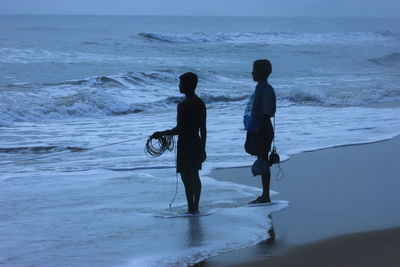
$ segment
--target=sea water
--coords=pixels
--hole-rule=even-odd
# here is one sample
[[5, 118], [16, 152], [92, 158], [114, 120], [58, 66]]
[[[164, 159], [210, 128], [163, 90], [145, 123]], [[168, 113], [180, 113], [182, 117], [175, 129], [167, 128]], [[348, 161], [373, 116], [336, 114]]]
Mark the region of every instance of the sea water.
[[[269, 81], [277, 93], [276, 146], [284, 159], [295, 153], [340, 145], [379, 141], [400, 134], [400, 111], [385, 104], [400, 101], [400, 44], [399, 19], [329, 19], [221, 17], [0, 16], [0, 264], [20, 266], [186, 266], [222, 252], [250, 246], [268, 238], [271, 225], [270, 213], [284, 208], [287, 204], [261, 208], [248, 208], [243, 205], [260, 194], [260, 189], [214, 180], [206, 175], [215, 167], [250, 166], [254, 160], [243, 149], [245, 134], [242, 123], [244, 107], [255, 86], [251, 78], [252, 62], [257, 59], [269, 58], [274, 68]], [[202, 211], [216, 211], [213, 215], [196, 218], [162, 219], [152, 215], [167, 212], [177, 188], [177, 196], [171, 207], [173, 212], [185, 212], [186, 206], [183, 188], [175, 172], [175, 153], [171, 152], [155, 159], [147, 157], [143, 150], [146, 140], [154, 131], [170, 129], [176, 125], [176, 105], [182, 98], [178, 89], [179, 76], [189, 70], [199, 75], [198, 93], [207, 104], [207, 159], [201, 172], [203, 187], [201, 205]]]

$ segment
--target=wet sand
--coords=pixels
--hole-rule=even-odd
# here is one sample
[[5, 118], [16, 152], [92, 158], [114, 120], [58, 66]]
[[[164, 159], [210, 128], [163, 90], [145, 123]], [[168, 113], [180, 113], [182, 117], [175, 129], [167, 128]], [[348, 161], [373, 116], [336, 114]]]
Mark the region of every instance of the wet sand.
[[[374, 233], [365, 232], [400, 227], [400, 136], [389, 140], [375, 143], [332, 148], [295, 155], [280, 165], [284, 171], [284, 180], [276, 181], [277, 168], [273, 166], [272, 173], [271, 189], [280, 193], [271, 198], [291, 201], [289, 207], [272, 215], [273, 229], [266, 229], [270, 234], [271, 238], [253, 247], [238, 251], [225, 253], [207, 260], [201, 266], [223, 266], [242, 265], [264, 264], [269, 267], [276, 262], [283, 265], [297, 262], [296, 266], [301, 266], [315, 263], [306, 263], [310, 256], [324, 266], [336, 258], [345, 260], [352, 266], [370, 266], [363, 263], [373, 262], [371, 258], [378, 260], [386, 259], [390, 262], [379, 264], [383, 266], [392, 266], [390, 260], [398, 260], [399, 249], [392, 244], [400, 244], [400, 230], [380, 231]], [[260, 178], [251, 176], [250, 168], [217, 169], [210, 175], [216, 179], [261, 187]], [[317, 252], [324, 256], [316, 256]], [[356, 235], [349, 234], [364, 232]]]
[[356, 266], [371, 267], [381, 266], [390, 267], [396, 267], [400, 266], [400, 249], [399, 245], [400, 237], [400, 228], [393, 228], [395, 229], [382, 230], [358, 233], [333, 238], [297, 247], [281, 255], [262, 260], [246, 262], [235, 266], [252, 266], [256, 267], [261, 266], [278, 266], [282, 267], [291, 266], [345, 266], [352, 267]]

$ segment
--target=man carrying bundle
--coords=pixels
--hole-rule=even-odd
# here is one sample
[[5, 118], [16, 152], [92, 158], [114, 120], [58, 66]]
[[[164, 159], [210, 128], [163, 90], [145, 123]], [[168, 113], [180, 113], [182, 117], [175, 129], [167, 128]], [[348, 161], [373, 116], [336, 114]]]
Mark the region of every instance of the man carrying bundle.
[[252, 73], [253, 79], [257, 84], [255, 90], [246, 107], [244, 118], [244, 122], [247, 132], [245, 148], [249, 154], [257, 156], [257, 160], [253, 166], [252, 170], [254, 175], [261, 175], [262, 177], [263, 192], [261, 196], [249, 203], [250, 204], [258, 204], [271, 202], [269, 189], [270, 187], [270, 177], [271, 175], [269, 166], [276, 162], [276, 158], [268, 160], [268, 156], [274, 136], [274, 130], [270, 118], [275, 116], [276, 106], [276, 98], [274, 89], [268, 82], [268, 78], [272, 71], [272, 67], [269, 60], [256, 60], [253, 64], [253, 69]]

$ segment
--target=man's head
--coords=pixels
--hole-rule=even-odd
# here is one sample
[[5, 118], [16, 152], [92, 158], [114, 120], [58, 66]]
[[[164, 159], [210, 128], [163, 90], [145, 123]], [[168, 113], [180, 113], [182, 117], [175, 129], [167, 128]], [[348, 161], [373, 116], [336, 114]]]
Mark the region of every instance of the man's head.
[[264, 59], [262, 60], [258, 60], [254, 61], [253, 66], [253, 70], [252, 74], [253, 76], [253, 80], [259, 82], [263, 82], [267, 80], [272, 71], [272, 66], [270, 61], [268, 60]]
[[198, 82], [198, 78], [197, 75], [191, 72], [186, 72], [188, 73], [185, 73], [178, 78], [180, 78], [180, 82], [179, 87], [181, 93], [190, 93], [195, 91]]

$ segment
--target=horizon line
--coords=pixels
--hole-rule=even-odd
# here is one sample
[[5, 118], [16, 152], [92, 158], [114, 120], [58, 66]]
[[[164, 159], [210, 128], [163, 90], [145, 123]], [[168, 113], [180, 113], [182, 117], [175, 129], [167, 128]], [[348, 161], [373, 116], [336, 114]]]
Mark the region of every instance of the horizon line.
[[0, 13], [0, 16], [106, 16], [113, 16], [130, 17], [128, 16], [137, 17], [244, 17], [267, 18], [310, 18], [323, 19], [325, 18], [330, 19], [334, 18], [343, 19], [351, 19], [349, 18], [356, 19], [400, 19], [400, 16], [396, 17], [396, 16], [343, 16], [330, 15], [326, 16], [302, 15], [292, 15], [294, 16], [284, 15], [271, 16], [265, 15], [208, 15], [204, 14], [196, 15], [167, 14], [83, 14], [61, 13], [46, 13], [42, 14], [38, 13]]

